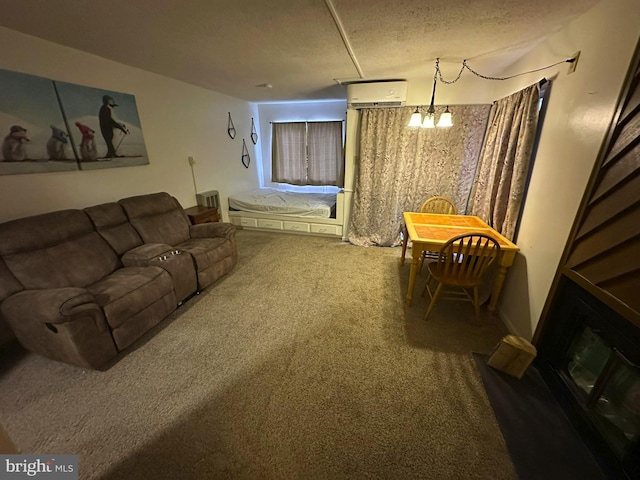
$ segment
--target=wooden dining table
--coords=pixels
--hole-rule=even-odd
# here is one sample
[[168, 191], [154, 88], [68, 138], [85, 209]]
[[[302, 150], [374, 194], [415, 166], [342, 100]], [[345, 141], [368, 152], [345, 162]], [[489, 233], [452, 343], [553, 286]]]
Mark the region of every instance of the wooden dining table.
[[513, 243], [490, 226], [477, 216], [463, 215], [454, 215], [408, 212], [404, 212], [405, 230], [402, 247], [401, 264], [404, 264], [408, 239], [412, 241], [412, 261], [408, 289], [406, 297], [406, 304], [411, 306], [415, 283], [422, 251], [433, 251], [438, 252], [447, 241], [455, 236], [473, 232], [477, 232], [489, 235], [495, 238], [500, 244], [500, 254], [498, 260], [498, 269], [488, 307], [489, 312], [494, 312], [496, 307], [508, 268], [512, 265], [519, 248]]

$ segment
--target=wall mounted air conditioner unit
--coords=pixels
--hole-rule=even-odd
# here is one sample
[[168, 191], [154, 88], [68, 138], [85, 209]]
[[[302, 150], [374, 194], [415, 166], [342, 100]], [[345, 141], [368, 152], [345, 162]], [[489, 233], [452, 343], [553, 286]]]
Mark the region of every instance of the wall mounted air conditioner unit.
[[348, 108], [356, 109], [362, 108], [399, 107], [405, 105], [407, 93], [407, 81], [389, 81], [387, 82], [353, 83], [347, 85], [347, 96]]

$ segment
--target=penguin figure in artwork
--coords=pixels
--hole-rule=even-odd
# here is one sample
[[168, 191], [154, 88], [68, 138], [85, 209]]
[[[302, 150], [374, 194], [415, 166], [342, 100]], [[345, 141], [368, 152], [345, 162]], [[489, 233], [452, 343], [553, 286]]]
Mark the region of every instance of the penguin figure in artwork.
[[50, 125], [52, 132], [51, 136], [48, 141], [46, 145], [47, 153], [50, 160], [66, 160], [65, 146], [68, 142], [68, 135], [65, 131], [58, 128], [52, 125]]
[[119, 156], [116, 153], [116, 149], [113, 144], [114, 132], [115, 128], [121, 130], [126, 136], [129, 132], [125, 125], [117, 121], [114, 113], [113, 108], [118, 106], [110, 95], [104, 95], [102, 98], [102, 105], [99, 111], [99, 120], [101, 133], [107, 146], [106, 158], [114, 158]]
[[9, 134], [4, 139], [2, 145], [2, 156], [5, 161], [22, 161], [27, 158], [24, 146], [24, 144], [30, 141], [26, 134], [27, 130], [21, 126], [17, 125], [10, 126]]
[[79, 122], [75, 122], [75, 124], [81, 132], [82, 138], [80, 145], [80, 156], [83, 161], [95, 161], [97, 157], [97, 151], [94, 139], [94, 130], [87, 126]]

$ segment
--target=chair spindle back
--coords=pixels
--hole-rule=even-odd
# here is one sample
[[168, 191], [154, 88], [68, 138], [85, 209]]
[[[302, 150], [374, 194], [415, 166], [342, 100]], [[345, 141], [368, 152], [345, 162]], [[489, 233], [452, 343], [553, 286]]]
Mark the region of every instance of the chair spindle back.
[[453, 215], [457, 215], [457, 209], [454, 203], [449, 199], [445, 197], [441, 196], [434, 196], [424, 201], [420, 208], [419, 212], [422, 213], [446, 214]]

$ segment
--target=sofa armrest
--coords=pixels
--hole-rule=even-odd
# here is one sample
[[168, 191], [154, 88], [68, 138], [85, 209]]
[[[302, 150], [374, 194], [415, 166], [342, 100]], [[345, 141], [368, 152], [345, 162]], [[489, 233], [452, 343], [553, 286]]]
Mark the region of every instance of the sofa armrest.
[[35, 290], [25, 290], [9, 296], [0, 303], [0, 315], [12, 329], [19, 342], [27, 349], [49, 358], [81, 367], [98, 368], [117, 355], [117, 349], [103, 312], [95, 300], [94, 296], [84, 288], [67, 287], [62, 288]]
[[139, 246], [125, 253], [122, 257], [122, 262], [125, 267], [148, 266], [152, 260], [154, 260], [166, 253], [174, 250], [176, 248], [167, 244], [157, 243], [148, 243]]
[[215, 222], [210, 223], [204, 223], [190, 226], [190, 238], [206, 238], [223, 237], [230, 240], [234, 238], [236, 230], [236, 228], [232, 223]]
[[60, 324], [74, 321], [76, 319], [90, 316], [94, 321], [99, 332], [106, 332], [108, 327], [101, 309], [95, 302], [93, 295], [84, 288], [70, 287], [63, 288], [36, 290], [25, 290], [14, 294], [4, 300], [0, 306], [0, 311], [9, 324], [27, 319], [32, 322], [37, 322], [43, 324]]

